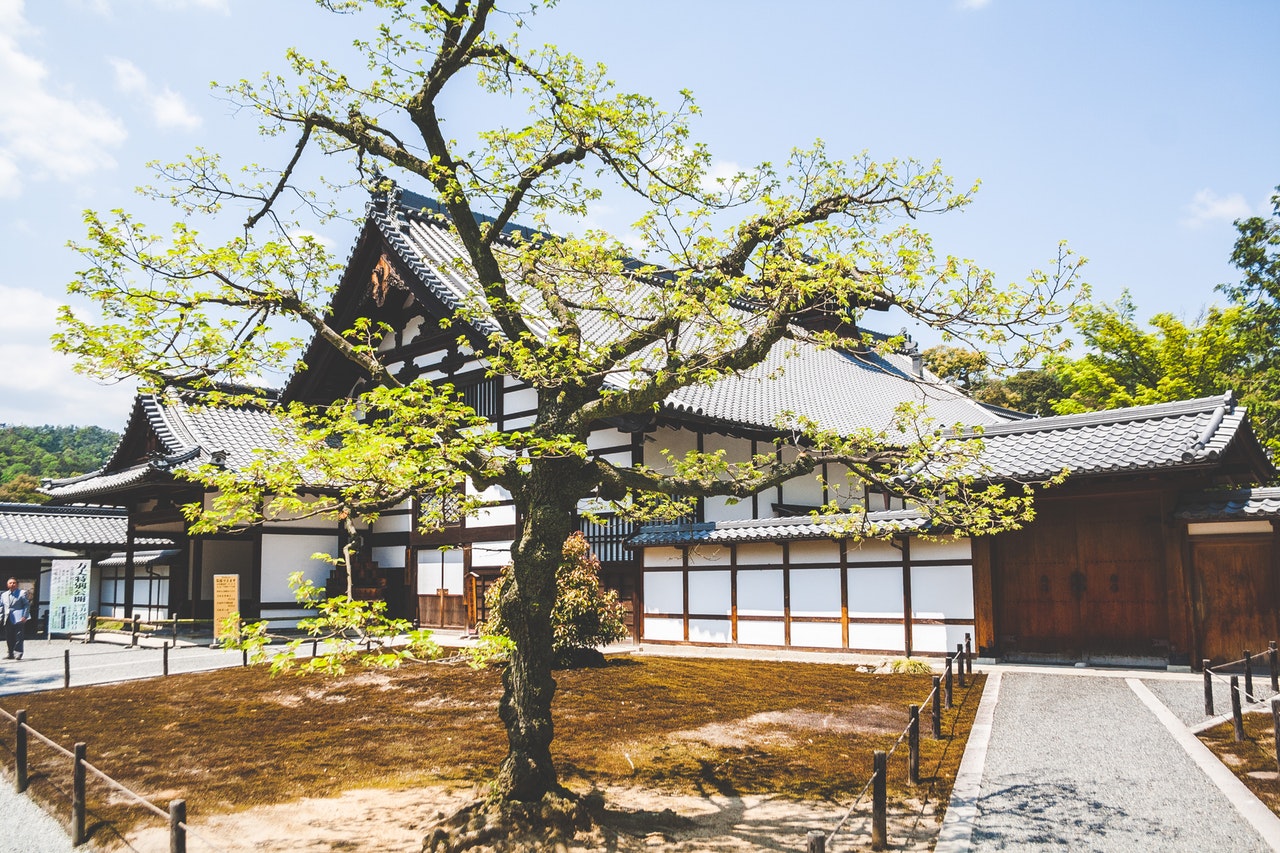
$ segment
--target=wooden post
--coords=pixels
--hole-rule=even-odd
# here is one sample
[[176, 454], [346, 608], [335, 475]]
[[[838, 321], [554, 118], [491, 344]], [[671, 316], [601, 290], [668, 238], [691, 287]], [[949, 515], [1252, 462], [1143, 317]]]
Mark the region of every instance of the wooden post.
[[318, 638], [313, 638], [312, 649], [312, 658], [318, 657]]
[[1204, 681], [1205, 715], [1211, 717], [1214, 715], [1214, 708], [1212, 678], [1209, 659], [1202, 660], [1202, 669]]
[[70, 686], [71, 670], [70, 650], [64, 650], [64, 688], [68, 688]]
[[88, 642], [92, 644], [95, 640], [97, 627], [98, 615], [95, 611], [89, 614], [88, 629]]
[[247, 648], [242, 648], [242, 667], [247, 667], [249, 662], [248, 661], [248, 652]]
[[28, 786], [28, 742], [26, 726], [26, 710], [18, 710], [16, 714], [15, 733], [15, 792], [24, 793]]
[[957, 644], [955, 659], [957, 663], [957, 670], [958, 686], [963, 689], [966, 688], [966, 679], [965, 664], [963, 644]]
[[947, 709], [953, 708], [953, 665], [951, 656], [947, 656], [944, 669], [944, 704]]
[[130, 646], [135, 648], [138, 644], [140, 625], [140, 619], [139, 615], [135, 613], [132, 618], [131, 635], [131, 641]]
[[1277, 762], [1277, 767], [1280, 768], [1280, 698], [1273, 698], [1271, 701], [1271, 708], [1273, 720], [1273, 731], [1275, 735], [1275, 751]]
[[887, 753], [881, 750], [875, 750], [873, 759], [874, 775], [872, 786], [872, 849], [878, 851], [887, 849]]
[[821, 830], [812, 830], [808, 832], [806, 840], [807, 842], [806, 853], [825, 853], [825, 846], [826, 836]]
[[967, 673], [972, 676], [973, 657], [972, 653], [971, 636], [970, 632], [965, 632], [965, 662]]
[[186, 806], [184, 800], [180, 799], [171, 802], [169, 807], [170, 821], [170, 853], [186, 853]]
[[912, 785], [919, 785], [919, 780], [920, 746], [919, 747], [920, 729], [919, 719], [920, 713], [920, 706], [912, 704], [909, 708], [908, 747], [908, 782]]
[[168, 642], [166, 641], [163, 646], [163, 656], [162, 654], [163, 668], [162, 673], [165, 677], [169, 675], [169, 652], [170, 646]]
[[177, 615], [174, 615], [172, 621], [172, 641], [175, 647], [176, 645], [177, 638], [178, 636], [178, 625], [179, 619]]
[[932, 714], [932, 738], [941, 740], [941, 680], [939, 676], [932, 676], [932, 682], [933, 686], [931, 716]]
[[1243, 653], [1244, 661], [1244, 679], [1245, 689], [1244, 694], [1246, 703], [1252, 703], [1256, 701], [1254, 697], [1253, 686], [1251, 652], [1246, 648]]
[[79, 846], [87, 842], [86, 831], [86, 773], [85, 764], [87, 747], [84, 741], [74, 744], [72, 820], [71, 833], [73, 846]]
[[1245, 741], [1245, 735], [1243, 727], [1239, 681], [1239, 677], [1233, 674], [1230, 678], [1231, 700], [1231, 704], [1235, 735], [1235, 741], [1240, 742]]
[[1268, 655], [1271, 683], [1271, 691], [1273, 694], [1280, 693], [1280, 660], [1278, 660], [1277, 644], [1276, 641], [1270, 641], [1269, 646]]

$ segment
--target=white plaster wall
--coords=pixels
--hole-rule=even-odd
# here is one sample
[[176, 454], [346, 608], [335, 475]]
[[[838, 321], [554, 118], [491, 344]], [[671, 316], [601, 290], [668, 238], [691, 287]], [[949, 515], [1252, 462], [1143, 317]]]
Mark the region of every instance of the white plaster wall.
[[643, 621], [644, 627], [644, 639], [659, 641], [684, 641], [684, 626], [683, 619], [645, 617]]
[[851, 623], [849, 627], [850, 641], [850, 648], [878, 651], [905, 653], [905, 633], [902, 625], [882, 624], [859, 624]]
[[644, 613], [682, 613], [684, 608], [683, 573], [676, 571], [669, 572], [644, 572]]
[[738, 636], [740, 644], [774, 645], [779, 646], [784, 645], [785, 637], [785, 627], [782, 621], [738, 621]]
[[737, 546], [738, 565], [777, 566], [781, 566], [783, 562], [783, 551], [780, 545], [770, 543], [745, 543]]
[[725, 566], [730, 565], [732, 557], [730, 547], [726, 545], [702, 544], [691, 547], [689, 553], [689, 567], [710, 566]]
[[644, 549], [643, 560], [643, 565], [650, 567], [679, 567], [683, 565], [683, 554], [681, 550], [673, 547], [652, 547]]
[[930, 540], [912, 539], [910, 547], [912, 561], [921, 560], [956, 560], [967, 561], [971, 559], [971, 553], [970, 540], [966, 538], [951, 537], [940, 540]]
[[842, 648], [842, 632], [840, 623], [808, 623], [792, 621], [791, 626], [791, 645], [796, 646], [827, 648]]
[[413, 526], [413, 518], [411, 514], [399, 514], [393, 515], [385, 514], [380, 516], [373, 526], [373, 532], [380, 533], [398, 532], [403, 533], [411, 531]]
[[848, 570], [849, 617], [901, 618], [903, 614], [903, 597], [902, 572], [900, 568], [852, 568]]
[[732, 606], [731, 597], [731, 574], [728, 570], [690, 572], [688, 579], [689, 609], [691, 613], [730, 615]]
[[817, 540], [815, 541], [797, 541], [790, 544], [789, 553], [792, 564], [808, 564], [819, 563], [838, 566], [840, 561], [839, 543], [829, 540]]
[[696, 435], [690, 431], [663, 427], [648, 435], [655, 440], [644, 442], [644, 460], [645, 464], [659, 471], [669, 472], [669, 467], [661, 452], [662, 448], [672, 451], [677, 459], [683, 457], [688, 451], [696, 449], [697, 445]]
[[914, 652], [934, 652], [939, 653], [954, 652], [958, 644], [963, 644], [965, 632], [972, 634], [974, 629], [972, 624], [949, 625], [928, 625], [914, 624], [912, 631]]
[[914, 618], [933, 618], [974, 619], [972, 572], [970, 565], [960, 566], [912, 566], [911, 573], [912, 609]]
[[830, 616], [839, 617], [841, 613], [841, 583], [840, 570], [836, 568], [812, 569], [794, 569], [790, 569], [790, 611], [793, 616]]
[[538, 391], [534, 388], [522, 388], [514, 389], [504, 388], [503, 412], [514, 413], [535, 410], [538, 404]]
[[595, 429], [588, 435], [587, 446], [589, 450], [596, 450], [606, 447], [613, 447], [630, 446], [632, 442], [631, 435], [614, 428]]
[[[779, 570], [740, 570], [737, 575], [738, 585], [738, 615], [769, 616], [782, 616], [784, 612], [783, 579], [783, 571]], [[740, 640], [742, 635], [742, 627], [740, 622], [739, 630]]]
[[335, 557], [339, 551], [336, 537], [323, 536], [273, 535], [264, 533], [262, 540], [262, 601], [290, 601], [295, 597], [289, 587], [288, 579], [290, 574], [301, 571], [305, 577], [322, 588], [331, 570], [330, 564], [311, 558], [313, 553], [324, 553]]
[[713, 643], [720, 644], [732, 642], [732, 627], [729, 620], [698, 619], [690, 619], [689, 624], [689, 641], [697, 643]]
[[860, 542], [850, 542], [847, 549], [847, 559], [850, 564], [868, 562], [882, 562], [893, 561], [900, 562], [902, 558], [901, 552], [886, 541], [880, 540], [865, 540]]

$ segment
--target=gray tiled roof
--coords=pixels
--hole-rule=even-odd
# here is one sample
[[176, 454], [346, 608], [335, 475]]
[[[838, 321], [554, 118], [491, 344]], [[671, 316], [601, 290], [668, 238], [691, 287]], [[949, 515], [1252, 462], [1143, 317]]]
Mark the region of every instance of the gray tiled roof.
[[[59, 507], [28, 504], [0, 504], [0, 538], [56, 547], [92, 547], [96, 546], [123, 547], [128, 544], [128, 525], [126, 509], [114, 507]], [[135, 541], [140, 544], [166, 545], [172, 543], [165, 539], [139, 538]]]
[[[888, 428], [900, 403], [925, 404], [929, 416], [942, 426], [1003, 423], [1006, 419], [932, 376], [913, 376], [910, 356], [896, 354], [882, 355], [824, 349], [803, 340], [778, 342], [761, 364], [739, 375], [722, 378], [711, 385], [685, 387], [666, 399], [666, 409], [677, 414], [689, 414], [725, 423], [771, 429], [790, 414], [811, 419], [821, 427], [846, 432], [868, 428], [879, 430]], [[482, 297], [457, 263], [465, 253], [433, 201], [404, 191], [395, 205], [370, 205], [369, 218], [426, 290], [454, 311], [478, 304]], [[613, 296], [625, 301], [637, 319], [652, 315], [662, 298], [660, 289], [649, 281], [619, 278]], [[623, 335], [627, 320], [583, 310], [577, 316], [586, 340], [600, 345]], [[524, 316], [536, 332], [545, 333], [548, 325], [531, 306]], [[625, 388], [632, 374], [621, 371], [606, 378], [606, 384]], [[482, 321], [478, 329], [486, 334], [497, 330]], [[537, 305], [531, 290], [526, 305]]]
[[853, 529], [867, 536], [881, 536], [891, 533], [919, 531], [927, 526], [927, 516], [917, 511], [908, 509], [872, 512], [861, 518], [848, 515], [792, 517], [644, 526], [627, 543], [632, 548], [672, 545], [838, 538], [848, 537]]
[[137, 395], [129, 426], [150, 429], [164, 450], [149, 460], [120, 467], [123, 442], [111, 459], [102, 469], [78, 477], [52, 481], [41, 489], [58, 501], [82, 501], [109, 494], [146, 482], [161, 482], [172, 479], [174, 471], [195, 469], [214, 460], [214, 454], [221, 454], [227, 467], [235, 470], [247, 466], [260, 452], [288, 453], [291, 444], [281, 422], [272, 412], [269, 404], [258, 406], [218, 407], [199, 405], [199, 398], [168, 392]]
[[[135, 567], [152, 565], [161, 562], [165, 562], [182, 553], [181, 549], [163, 549], [159, 550], [134, 551], [134, 563]], [[126, 566], [128, 558], [127, 552], [113, 552], [113, 553], [97, 562], [100, 568], [122, 568]]]
[[1179, 518], [1194, 521], [1225, 520], [1240, 520], [1280, 518], [1280, 488], [1273, 487], [1222, 491], [1211, 491], [1185, 496], [1175, 514]]
[[1040, 418], [985, 427], [981, 436], [984, 447], [980, 476], [997, 479], [1046, 477], [1065, 469], [1074, 475], [1170, 468], [1214, 461], [1232, 444], [1245, 421], [1245, 409], [1228, 393], [1222, 396], [1081, 414]]

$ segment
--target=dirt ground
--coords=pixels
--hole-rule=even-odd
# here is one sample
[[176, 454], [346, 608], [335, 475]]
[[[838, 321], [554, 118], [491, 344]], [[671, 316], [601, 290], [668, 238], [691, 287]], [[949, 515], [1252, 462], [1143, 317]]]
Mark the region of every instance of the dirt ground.
[[[808, 831], [817, 829], [830, 833], [848, 810], [848, 804], [794, 801], [758, 795], [704, 797], [661, 793], [643, 789], [614, 787], [604, 789], [607, 823], [571, 846], [569, 851], [713, 851], [804, 850]], [[346, 853], [383, 853], [390, 850], [417, 853], [435, 821], [475, 798], [477, 791], [429, 787], [406, 790], [356, 790], [331, 798], [313, 798], [213, 817], [195, 826], [187, 848], [194, 853], [211, 849], [198, 838], [203, 834], [219, 849], [270, 851], [338, 851]], [[890, 815], [889, 834], [893, 850], [930, 850], [942, 818], [931, 805], [918, 814]], [[828, 852], [869, 848], [869, 807], [865, 800], [827, 848]], [[112, 849], [159, 853], [169, 850], [168, 826], [156, 826], [133, 832], [125, 844], [112, 845]]]

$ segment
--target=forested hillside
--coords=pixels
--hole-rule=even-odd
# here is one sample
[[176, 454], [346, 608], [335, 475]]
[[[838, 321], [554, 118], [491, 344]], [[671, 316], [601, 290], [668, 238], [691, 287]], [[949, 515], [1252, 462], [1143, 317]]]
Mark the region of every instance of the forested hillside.
[[96, 470], [104, 463], [120, 438], [117, 433], [97, 427], [29, 426], [12, 426], [0, 424], [0, 501], [43, 502], [44, 498], [35, 491], [40, 479], [64, 477]]

